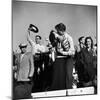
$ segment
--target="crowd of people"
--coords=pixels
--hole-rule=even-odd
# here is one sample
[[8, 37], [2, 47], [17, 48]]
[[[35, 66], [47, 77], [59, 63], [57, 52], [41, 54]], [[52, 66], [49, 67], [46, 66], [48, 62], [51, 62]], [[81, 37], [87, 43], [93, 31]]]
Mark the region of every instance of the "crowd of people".
[[[68, 89], [72, 89], [73, 87], [74, 82], [77, 82], [75, 83], [77, 87], [78, 88], [83, 87], [94, 86], [95, 88], [95, 94], [97, 91], [97, 44], [94, 44], [92, 39], [91, 36], [86, 37], [84, 36], [79, 37], [78, 41], [80, 50], [78, 50], [78, 47], [74, 45], [73, 39], [66, 31], [66, 26], [62, 23], [58, 23], [60, 24], [55, 25], [55, 30], [52, 30], [49, 35], [49, 41], [47, 46], [44, 46], [41, 42], [42, 38], [41, 36], [37, 34], [39, 30], [35, 25], [31, 24], [30, 25], [28, 29], [27, 36], [27, 40], [29, 44], [31, 47], [31, 51], [27, 53], [27, 45], [29, 45], [25, 43], [21, 43], [19, 46], [21, 52], [19, 53], [14, 53], [13, 51], [13, 97], [16, 98], [31, 98], [31, 93], [38, 92], [56, 90]], [[35, 33], [35, 41], [31, 38], [31, 34]], [[75, 73], [77, 76], [77, 78], [74, 77]], [[73, 74], [73, 69], [75, 69], [74, 73]]]

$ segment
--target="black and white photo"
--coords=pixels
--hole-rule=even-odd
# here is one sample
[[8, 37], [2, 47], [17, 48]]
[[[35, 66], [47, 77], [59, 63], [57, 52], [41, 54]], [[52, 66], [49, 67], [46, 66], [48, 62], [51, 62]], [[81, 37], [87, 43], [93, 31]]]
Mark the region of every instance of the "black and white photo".
[[21, 1], [14, 0], [12, 3], [12, 61], [12, 95], [13, 99], [31, 99], [45, 97], [69, 96], [90, 95], [98, 95], [98, 89], [97, 80], [98, 82], [97, 67], [98, 46], [97, 35], [97, 5], [81, 5], [77, 4], [57, 3], [42, 2], [30, 1]]

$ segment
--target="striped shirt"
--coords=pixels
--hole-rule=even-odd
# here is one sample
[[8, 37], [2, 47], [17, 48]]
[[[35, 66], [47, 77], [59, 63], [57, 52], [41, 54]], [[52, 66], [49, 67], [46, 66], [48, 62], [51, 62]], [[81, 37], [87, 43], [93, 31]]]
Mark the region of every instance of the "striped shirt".
[[58, 42], [57, 49], [58, 51], [59, 49], [62, 50], [63, 55], [74, 55], [75, 52], [73, 40], [71, 36], [69, 35], [70, 34], [64, 33], [63, 38], [59, 44]]

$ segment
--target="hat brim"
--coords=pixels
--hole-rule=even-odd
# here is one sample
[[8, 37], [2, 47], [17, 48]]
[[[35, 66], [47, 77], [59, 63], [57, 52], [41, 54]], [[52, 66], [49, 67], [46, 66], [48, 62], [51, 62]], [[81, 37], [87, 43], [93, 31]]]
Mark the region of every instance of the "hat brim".
[[31, 24], [30, 23], [29, 30], [35, 33], [38, 33], [39, 31], [39, 30], [35, 25]]
[[25, 46], [19, 45], [20, 48], [26, 48], [27, 46], [26, 44]]

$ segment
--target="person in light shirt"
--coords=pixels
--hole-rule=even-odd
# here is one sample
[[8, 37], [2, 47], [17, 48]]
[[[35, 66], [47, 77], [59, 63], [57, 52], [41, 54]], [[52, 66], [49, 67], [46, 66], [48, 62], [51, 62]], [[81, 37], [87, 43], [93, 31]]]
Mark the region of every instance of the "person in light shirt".
[[31, 93], [33, 85], [32, 78], [34, 75], [34, 70], [33, 59], [32, 54], [31, 52], [27, 52], [27, 44], [25, 43], [21, 43], [19, 46], [21, 52], [17, 54], [16, 55], [16, 60], [15, 62], [17, 66], [16, 77], [15, 76], [16, 80], [16, 84], [13, 84], [13, 96], [14, 100], [17, 99], [26, 99], [31, 98]]
[[[44, 52], [45, 52], [45, 46], [41, 44], [41, 39], [42, 39], [40, 35], [36, 35], [35, 37], [35, 41], [31, 39], [30, 35], [31, 31], [32, 30], [28, 30], [28, 32], [27, 39], [30, 45], [31, 45], [31, 49], [33, 56], [34, 60], [36, 60], [36, 61], [40, 59], [40, 55]], [[37, 68], [38, 73], [40, 70], [40, 68]], [[41, 68], [41, 70], [42, 70], [42, 69]]]
[[[42, 45], [41, 40], [42, 40], [41, 36], [37, 34], [29, 29], [28, 30], [27, 39], [30, 45], [31, 45], [31, 49], [34, 61], [33, 64], [34, 62], [35, 70], [35, 75], [33, 79], [35, 83], [34, 82], [34, 87], [36, 88], [36, 92], [37, 91], [41, 91], [43, 86], [42, 87], [43, 80], [42, 82], [43, 78], [44, 66], [43, 58], [43, 54], [46, 50], [44, 45]], [[30, 34], [36, 34], [35, 37], [35, 41], [31, 39]], [[34, 92], [35, 90], [35, 89], [33, 89]]]
[[32, 48], [32, 52], [34, 56], [35, 54], [45, 52], [45, 46], [41, 44], [41, 38], [42, 40], [41, 36], [37, 35], [35, 37], [35, 41], [33, 41], [30, 37], [30, 32], [29, 30], [28, 37], [28, 41], [30, 44]]

